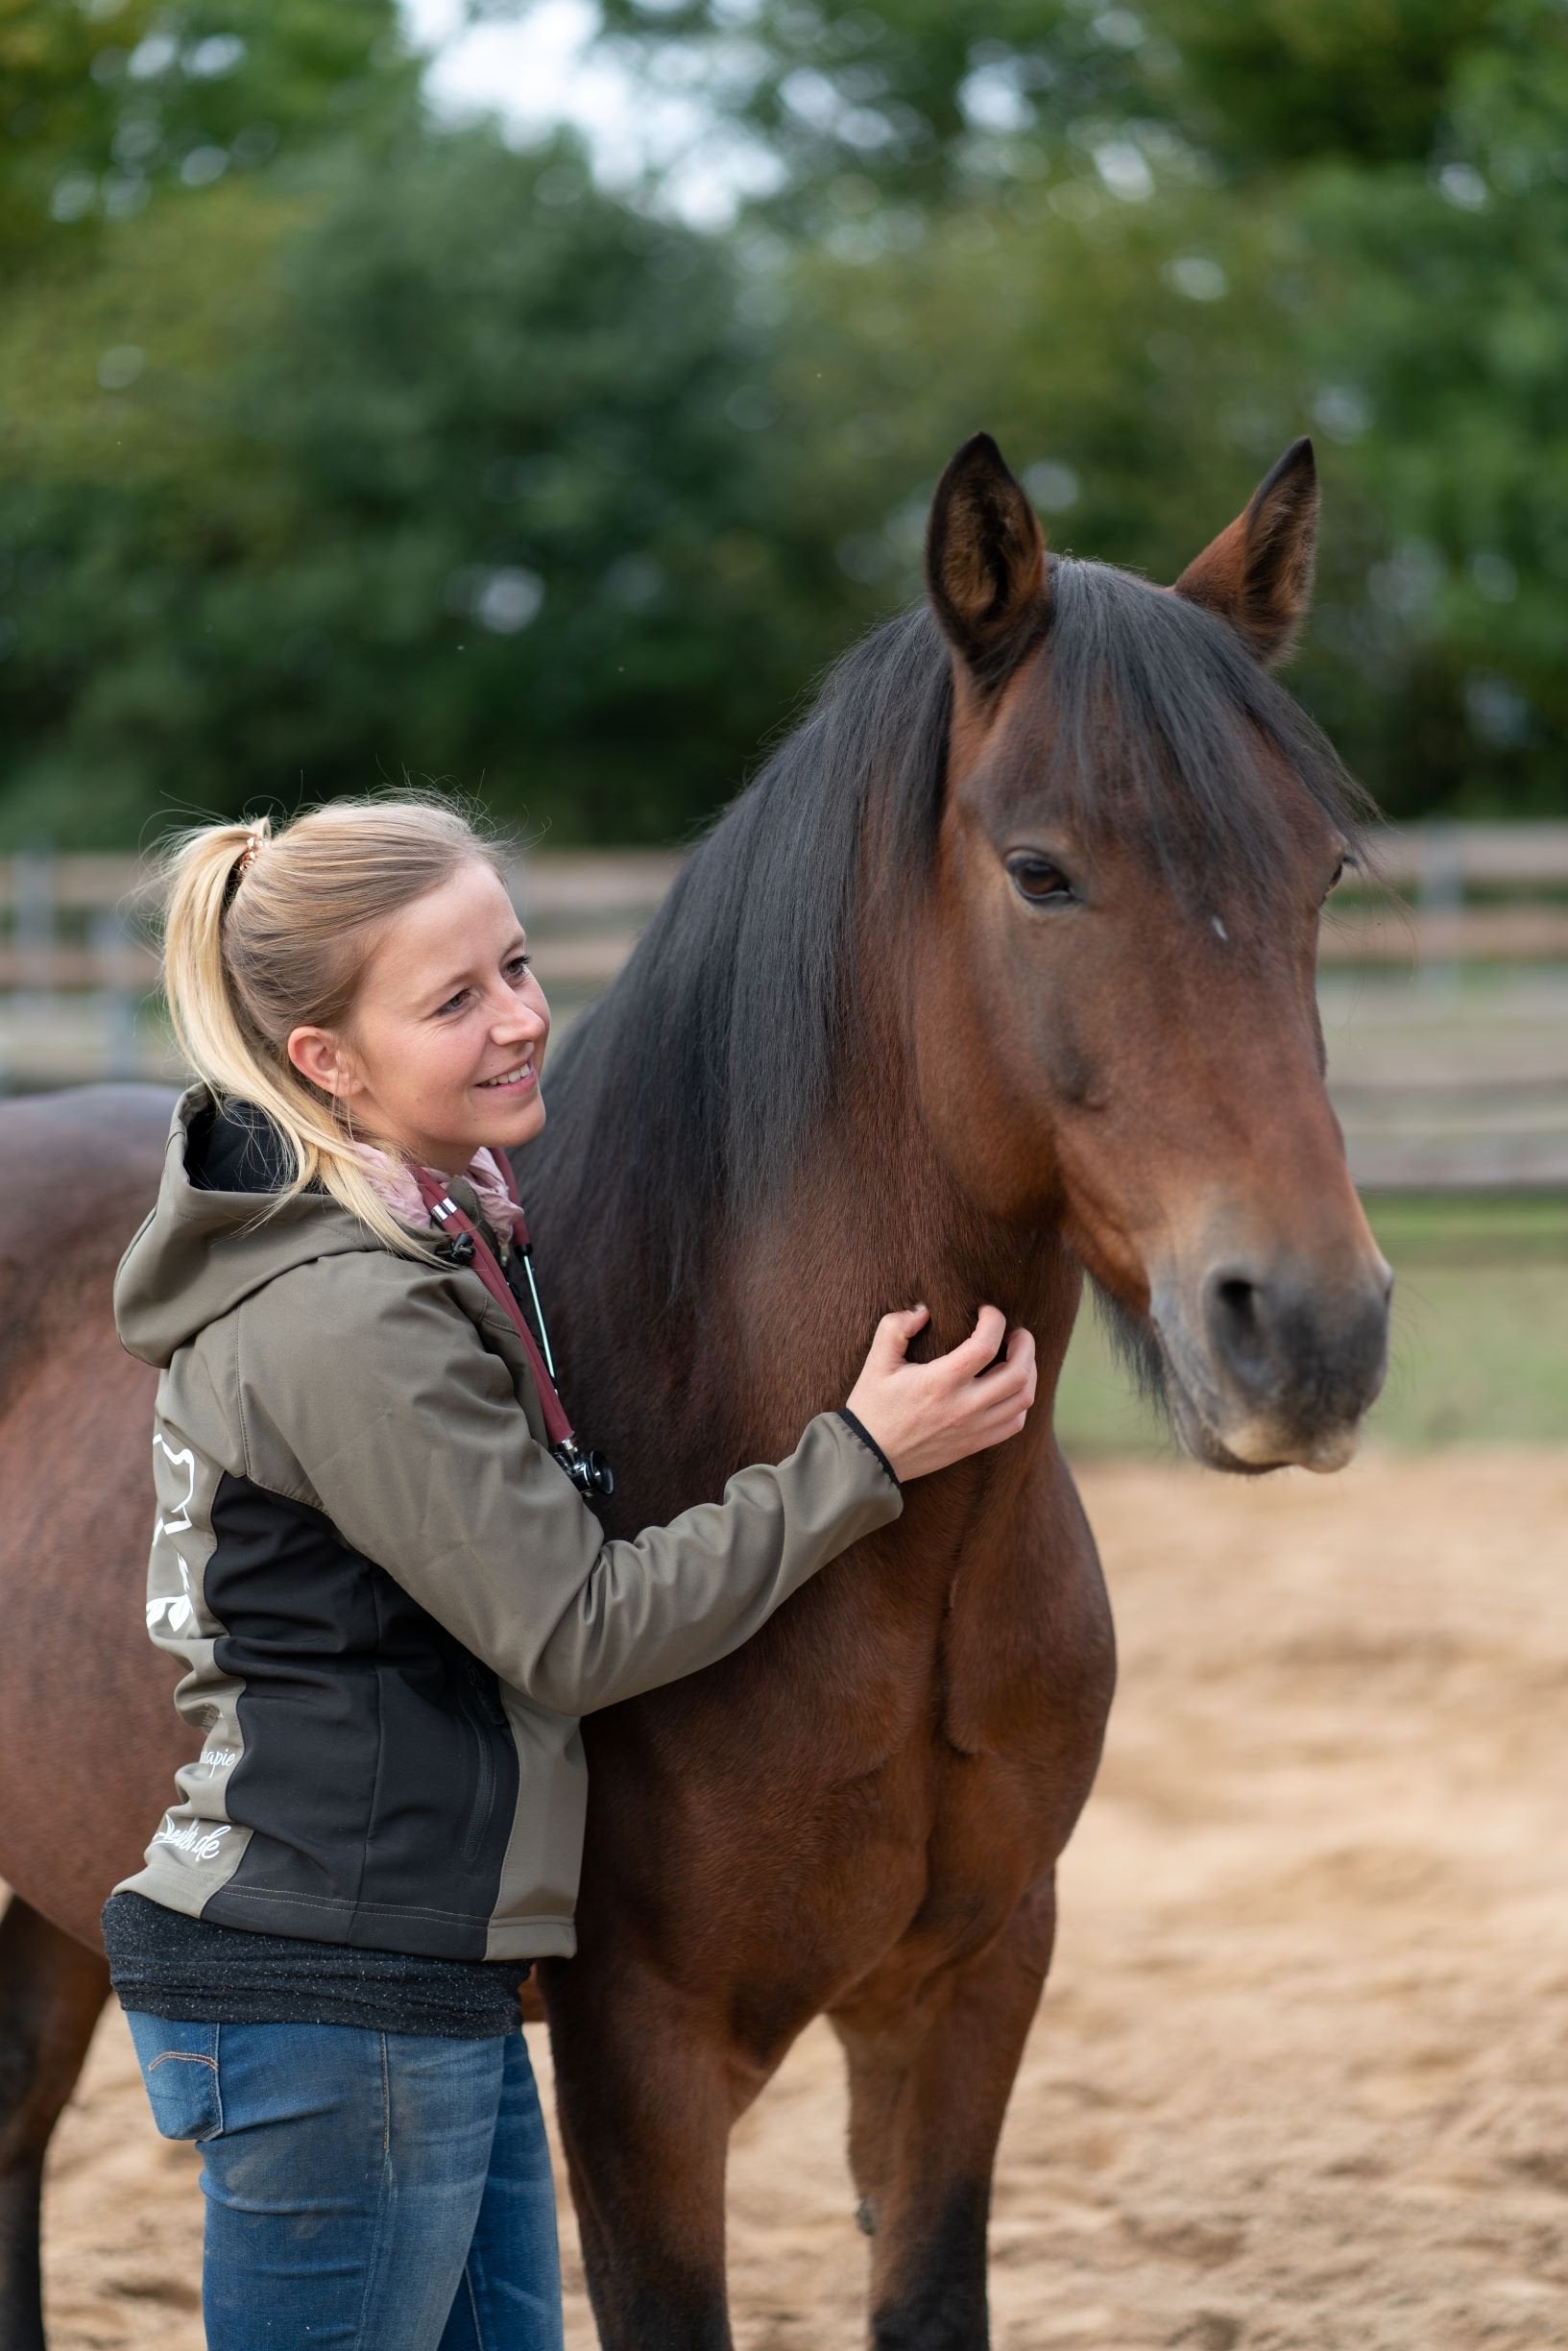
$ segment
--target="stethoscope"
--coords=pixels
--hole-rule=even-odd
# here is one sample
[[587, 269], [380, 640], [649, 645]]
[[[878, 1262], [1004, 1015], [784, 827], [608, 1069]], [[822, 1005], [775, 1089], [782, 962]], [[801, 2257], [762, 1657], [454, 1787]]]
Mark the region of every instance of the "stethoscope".
[[503, 1152], [495, 1153], [516, 1210], [514, 1250], [521, 1258], [543, 1343], [543, 1355], [503, 1270], [482, 1233], [435, 1176], [419, 1164], [412, 1171], [422, 1198], [433, 1221], [441, 1229], [457, 1228], [450, 1252], [455, 1263], [471, 1264], [493, 1297], [508, 1315], [523, 1345], [539, 1391], [551, 1454], [585, 1497], [614, 1492], [614, 1473], [601, 1451], [579, 1444], [557, 1391], [554, 1360], [531, 1263], [532, 1249], [512, 1169]]

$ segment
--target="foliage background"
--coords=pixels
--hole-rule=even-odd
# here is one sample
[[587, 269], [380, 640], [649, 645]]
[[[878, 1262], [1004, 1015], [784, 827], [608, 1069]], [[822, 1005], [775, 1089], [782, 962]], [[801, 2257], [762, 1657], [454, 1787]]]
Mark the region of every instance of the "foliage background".
[[728, 797], [837, 649], [917, 593], [925, 506], [951, 449], [979, 425], [995, 432], [1059, 545], [1170, 577], [1238, 509], [1281, 447], [1310, 429], [1326, 484], [1318, 614], [1291, 681], [1391, 812], [1565, 812], [1560, 752], [1568, 692], [1558, 619], [1568, 563], [1568, 12], [1555, 0], [999, 1], [975, 12], [935, 0], [602, 0], [603, 38], [657, 87], [692, 89], [760, 158], [755, 192], [722, 227], [692, 227], [657, 176], [613, 192], [570, 133], [519, 150], [495, 127], [438, 121], [392, 0], [0, 0], [0, 851], [45, 833], [62, 847], [133, 846], [169, 811], [275, 809], [406, 773], [450, 777], [562, 843], [680, 840]]

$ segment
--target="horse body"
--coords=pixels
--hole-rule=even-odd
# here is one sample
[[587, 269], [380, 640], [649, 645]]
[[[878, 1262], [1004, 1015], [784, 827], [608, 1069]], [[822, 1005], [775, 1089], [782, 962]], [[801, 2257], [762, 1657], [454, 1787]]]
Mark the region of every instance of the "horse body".
[[95, 1949], [109, 1860], [132, 1868], [148, 1841], [148, 1797], [186, 1757], [184, 1736], [170, 1702], [174, 1679], [149, 1643], [138, 1646], [141, 1577], [153, 1521], [150, 1437], [157, 1374], [119, 1346], [109, 1297], [116, 1261], [156, 1195], [173, 1098], [161, 1087], [105, 1085], [11, 1103], [0, 1123], [0, 1279], [6, 1302], [0, 1359], [0, 1478], [5, 1642], [0, 1648], [0, 1777], [5, 1823], [0, 1873], [60, 1927]]
[[[829, 2013], [851, 2058], [853, 2164], [862, 2224], [873, 2234], [878, 2340], [976, 2344], [984, 2339], [984, 2220], [996, 2136], [1050, 1952], [1052, 1871], [1094, 1777], [1114, 1674], [1109, 1617], [1092, 1541], [1049, 1436], [1030, 1455], [973, 1472], [956, 1493], [907, 1497], [902, 1541], [870, 1541], [830, 1568], [738, 1656], [683, 1687], [678, 1713], [655, 1694], [590, 1724], [591, 1826], [580, 1916], [582, 1960], [543, 1970], [563, 2117], [601, 2335], [612, 2345], [724, 2345], [722, 2163], [726, 2133], [812, 2016]], [[648, 2196], [648, 2177], [685, 2184], [686, 2197]]]
[[[948, 468], [931, 511], [930, 612], [904, 618], [850, 655], [808, 720], [692, 856], [620, 980], [570, 1037], [548, 1084], [549, 1123], [519, 1169], [567, 1393], [618, 1470], [609, 1528], [631, 1534], [717, 1491], [737, 1462], [779, 1458], [812, 1413], [847, 1395], [880, 1313], [923, 1298], [932, 1313], [912, 1355], [951, 1347], [987, 1298], [1037, 1335], [1040, 1397], [1023, 1435], [908, 1488], [901, 1519], [829, 1565], [734, 1657], [586, 1722], [591, 1785], [576, 1959], [541, 1967], [589, 2284], [606, 2351], [725, 2351], [724, 2171], [728, 2130], [810, 2017], [830, 2016], [849, 2067], [851, 2167], [871, 2248], [872, 2335], [879, 2351], [982, 2351], [989, 2178], [1006, 2100], [1050, 1958], [1056, 1862], [1094, 1780], [1115, 1672], [1110, 1620], [1092, 1539], [1050, 1429], [1049, 1405], [1087, 1270], [1166, 1381], [1190, 1447], [1229, 1469], [1338, 1461], [1380, 1379], [1387, 1294], [1324, 1097], [1312, 982], [1315, 912], [1347, 827], [1316, 750], [1242, 646], [1275, 650], [1302, 593], [1311, 470], [1297, 448], [1172, 594], [1087, 566], [1046, 572], [1037, 523], [983, 436]], [[139, 1851], [181, 1750], [162, 1666], [140, 1637], [138, 1602], [151, 1512], [149, 1375], [119, 1351], [109, 1314], [111, 1266], [153, 1196], [170, 1098], [150, 1089], [93, 1089], [0, 1117], [0, 1210], [33, 1184], [22, 1236], [0, 1231], [8, 1290], [33, 1297], [32, 1265], [70, 1263], [58, 1313], [0, 1401], [0, 1469], [16, 1496], [0, 1575], [14, 1636], [0, 1655], [1, 1868], [19, 1894], [0, 1929], [0, 2310], [16, 2351], [36, 2351], [36, 2218], [41, 2152], [105, 1992], [96, 1911]], [[87, 1132], [99, 1161], [92, 1213], [39, 1180]]]
[[[916, 1121], [888, 1140], [888, 1112], [911, 1098], [904, 1052], [884, 1035], [877, 1083], [824, 1128], [777, 1213], [690, 1281], [706, 1301], [662, 1344], [656, 1297], [641, 1347], [615, 1345], [614, 1304], [586, 1268], [626, 1270], [626, 1251], [595, 1247], [595, 1210], [568, 1219], [563, 1169], [543, 1167], [533, 1222], [546, 1267], [572, 1249], [585, 1270], [549, 1310], [573, 1384], [595, 1399], [594, 1440], [630, 1466], [612, 1522], [626, 1531], [674, 1513], [742, 1459], [777, 1458], [812, 1411], [850, 1390], [868, 1330], [890, 1299], [926, 1300], [936, 1349], [971, 1326], [975, 1298], [999, 1298], [1037, 1335], [1040, 1401], [1023, 1437], [907, 1489], [901, 1521], [829, 1566], [746, 1646], [715, 1667], [588, 1721], [590, 1805], [577, 1960], [542, 1969], [565, 2134], [599, 2333], [613, 2351], [720, 2351], [730, 2340], [724, 2304], [723, 2167], [726, 2134], [808, 2021], [826, 2012], [844, 2045], [851, 2087], [851, 2161], [861, 2224], [870, 2236], [878, 2343], [975, 2346], [985, 2339], [984, 2238], [992, 2160], [1019, 2054], [1049, 1964], [1054, 1866], [1093, 1782], [1115, 1677], [1111, 1619], [1093, 1539], [1050, 1429], [1049, 1403], [1078, 1306], [1082, 1273], [1049, 1228], [1023, 1230], [973, 1210]], [[869, 1023], [905, 983], [892, 967], [867, 982]]]
[[41, 2351], [43, 2337], [37, 2256], [41, 2175], [50, 2134], [76, 2079], [109, 1986], [96, 1918], [110, 1885], [137, 1864], [150, 1818], [184, 1752], [163, 1662], [140, 1636], [141, 1587], [154, 1506], [149, 1442], [157, 1375], [121, 1349], [109, 1307], [116, 1260], [156, 1195], [172, 1098], [150, 1086], [102, 1086], [7, 1104], [0, 1125], [0, 1472], [5, 1515], [0, 1546], [0, 1873], [16, 1890], [0, 1923], [0, 2340], [19, 2351]]
[[[888, 1300], [930, 1304], [929, 1347], [953, 1345], [986, 1297], [1036, 1331], [1044, 1403], [1021, 1439], [910, 1489], [900, 1524], [833, 1564], [736, 1658], [586, 1725], [591, 1786], [578, 1959], [542, 1970], [589, 2284], [607, 2351], [725, 2351], [723, 2171], [726, 2131], [811, 2015], [829, 2014], [849, 2062], [852, 2168], [872, 2243], [872, 2339], [879, 2351], [975, 2351], [986, 2341], [985, 2234], [991, 2169], [1007, 2097], [1051, 1954], [1055, 1867], [1095, 1775], [1115, 1669], [1098, 1562], [1048, 1418], [1086, 1265], [1159, 1350], [1194, 1447], [1232, 1469], [1335, 1458], [1379, 1380], [1387, 1281], [1350, 1190], [1325, 1095], [1312, 983], [1316, 908], [1341, 844], [1331, 788], [1303, 789], [1285, 718], [1260, 692], [1235, 736], [1194, 714], [1185, 681], [1126, 672], [1151, 770], [1194, 724], [1188, 835], [1149, 846], [1159, 804], [1119, 792], [1114, 642], [1167, 617], [1153, 591], [1130, 586], [1085, 618], [1100, 640], [1073, 695], [1074, 637], [1041, 646], [1039, 538], [999, 462], [972, 445], [937, 490], [928, 567], [942, 632], [917, 621], [833, 702], [704, 844], [614, 991], [569, 1044], [530, 1169], [544, 1263], [575, 1255], [559, 1320], [568, 1381], [594, 1402], [594, 1438], [633, 1472], [609, 1515], [621, 1532], [715, 1488], [725, 1465], [780, 1451], [808, 1414], [848, 1390], [866, 1333]], [[1073, 727], [1103, 803], [1049, 812], [1091, 877], [1071, 915], [1106, 910], [1097, 925], [1030, 929], [1002, 880], [1010, 845], [1037, 831], [1047, 756]], [[1304, 574], [1280, 549], [1309, 512], [1295, 451], [1261, 537], [1291, 596]], [[1252, 697], [1250, 667], [1170, 613], [1184, 656], [1220, 651], [1225, 689]], [[1266, 582], [1251, 616], [1277, 635]]]

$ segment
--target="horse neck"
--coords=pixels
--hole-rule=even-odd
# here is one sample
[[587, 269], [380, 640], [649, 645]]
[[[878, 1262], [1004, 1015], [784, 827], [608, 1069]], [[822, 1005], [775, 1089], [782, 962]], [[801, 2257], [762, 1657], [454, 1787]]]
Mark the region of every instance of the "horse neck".
[[736, 1300], [765, 1339], [753, 1352], [751, 1389], [760, 1400], [799, 1408], [830, 1366], [847, 1393], [881, 1314], [924, 1302], [930, 1315], [910, 1351], [917, 1361], [948, 1350], [972, 1332], [981, 1303], [999, 1306], [1009, 1328], [1022, 1322], [1035, 1334], [1041, 1375], [1038, 1427], [1049, 1427], [1049, 1400], [1076, 1313], [1082, 1276], [1054, 1225], [1011, 1225], [977, 1210], [935, 1151], [920, 1113], [909, 1057], [891, 1029], [876, 1035], [860, 1079], [845, 1074], [838, 1102], [777, 1212], [737, 1249], [731, 1272]]

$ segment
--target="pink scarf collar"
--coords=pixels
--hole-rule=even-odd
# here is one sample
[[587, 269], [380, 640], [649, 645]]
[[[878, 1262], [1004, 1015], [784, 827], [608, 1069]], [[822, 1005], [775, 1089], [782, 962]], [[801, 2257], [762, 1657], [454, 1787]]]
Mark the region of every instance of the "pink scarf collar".
[[[366, 1176], [394, 1213], [418, 1226], [428, 1223], [428, 1214], [411, 1173], [394, 1163], [387, 1153], [371, 1144], [356, 1141], [350, 1146]], [[488, 1147], [480, 1147], [467, 1167], [456, 1172], [473, 1187], [482, 1212], [494, 1232], [504, 1241], [509, 1238], [519, 1211], [511, 1199], [497, 1157]], [[447, 1171], [433, 1169], [428, 1171], [448, 1185], [453, 1178]]]

